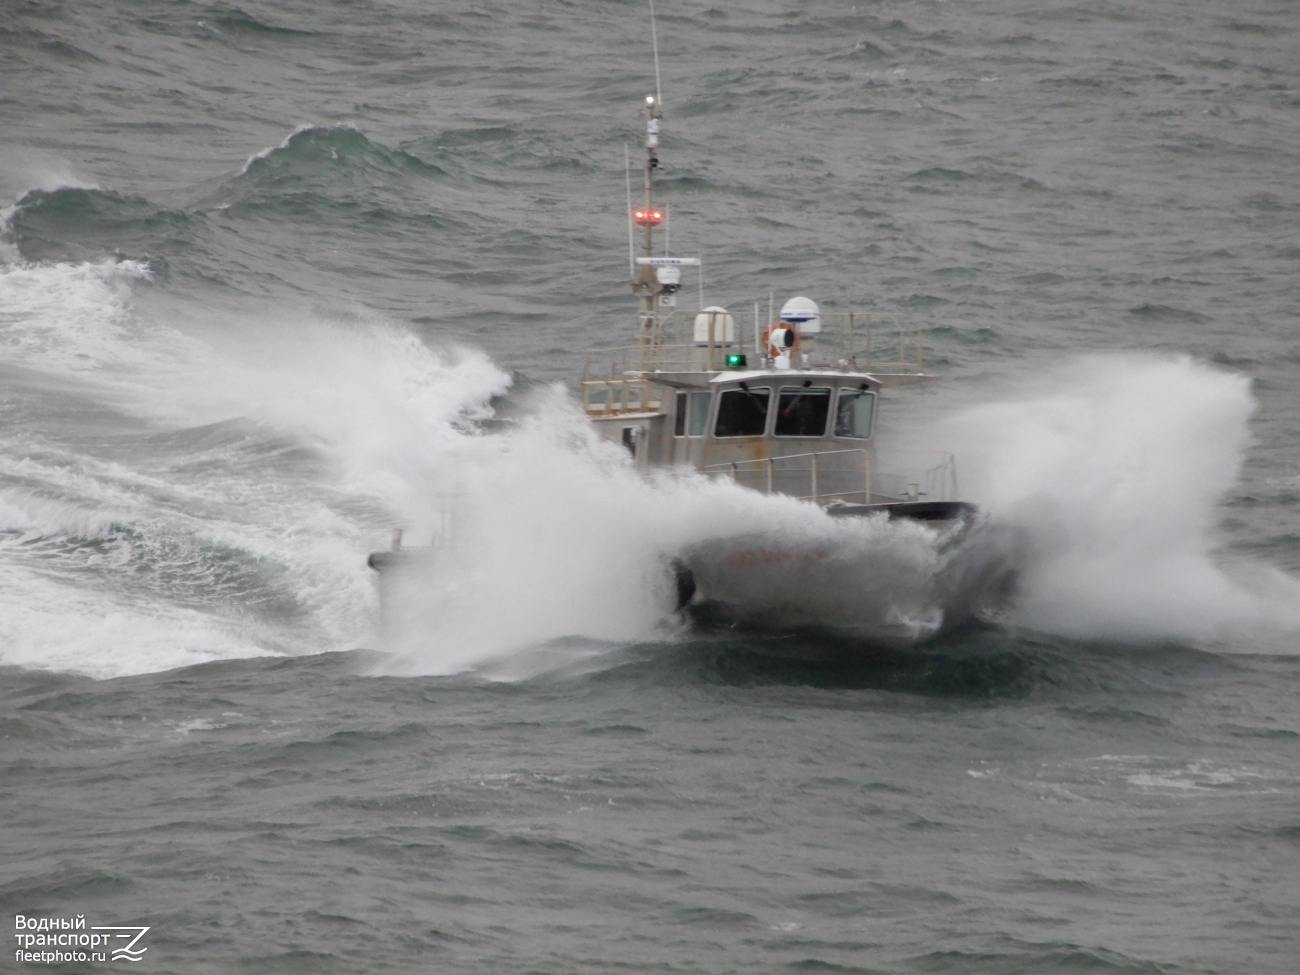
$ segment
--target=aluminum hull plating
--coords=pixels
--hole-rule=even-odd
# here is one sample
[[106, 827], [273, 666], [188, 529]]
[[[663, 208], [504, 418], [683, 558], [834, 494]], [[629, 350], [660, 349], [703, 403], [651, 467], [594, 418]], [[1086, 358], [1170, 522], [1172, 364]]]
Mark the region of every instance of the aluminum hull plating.
[[[692, 612], [711, 617], [719, 616], [765, 627], [819, 630], [885, 645], [907, 646], [933, 638], [959, 605], [965, 616], [974, 594], [968, 592], [971, 540], [978, 534], [974, 507], [959, 503], [921, 502], [912, 504], [843, 506], [829, 509], [827, 532], [815, 539], [789, 539], [758, 533], [711, 540], [691, 547], [679, 560], [679, 592]], [[974, 575], [983, 586], [989, 574]]]

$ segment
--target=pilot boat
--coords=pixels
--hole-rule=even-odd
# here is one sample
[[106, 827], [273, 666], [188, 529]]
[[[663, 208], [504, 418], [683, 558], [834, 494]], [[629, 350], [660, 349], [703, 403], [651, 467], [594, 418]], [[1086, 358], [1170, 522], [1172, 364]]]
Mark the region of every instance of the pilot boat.
[[[642, 201], [633, 207], [629, 165], [628, 226], [630, 283], [639, 305], [634, 344], [590, 355], [580, 385], [581, 408], [603, 438], [624, 445], [637, 469], [683, 468], [732, 481], [748, 491], [790, 497], [821, 509], [824, 531], [788, 540], [760, 531], [737, 536], [702, 539], [670, 557], [678, 610], [707, 606], [752, 622], [817, 627], [892, 641], [913, 642], [936, 632], [953, 598], [944, 559], [974, 523], [975, 507], [957, 499], [956, 467], [951, 456], [913, 480], [876, 469], [877, 401], [885, 389], [927, 381], [919, 332], [852, 312], [826, 313], [805, 295], [753, 308], [752, 325], [720, 305], [679, 312], [684, 273], [701, 273], [701, 259], [656, 253], [655, 233], [665, 218], [654, 197], [663, 116], [659, 96], [647, 96], [642, 112], [645, 132]], [[390, 551], [373, 553], [368, 564], [379, 573], [381, 601], [392, 599], [391, 580], [402, 567], [430, 557], [431, 550], [402, 549], [399, 532]]]

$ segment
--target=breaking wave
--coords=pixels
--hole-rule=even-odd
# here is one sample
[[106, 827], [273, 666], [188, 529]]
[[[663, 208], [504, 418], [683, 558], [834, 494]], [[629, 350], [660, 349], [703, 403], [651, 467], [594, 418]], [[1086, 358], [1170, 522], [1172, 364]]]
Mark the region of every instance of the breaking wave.
[[[895, 546], [908, 566], [942, 568], [931, 534], [878, 524], [832, 524], [812, 506], [683, 473], [639, 476], [621, 447], [600, 440], [562, 387], [511, 389], [511, 378], [474, 349], [432, 350], [409, 331], [359, 311], [326, 316], [297, 309], [183, 304], [148, 290], [149, 268], [128, 261], [0, 267], [1, 357], [8, 422], [0, 442], [0, 662], [113, 676], [249, 654], [313, 652], [376, 644], [377, 598], [363, 558], [400, 525], [417, 545], [439, 534], [444, 556], [410, 603], [386, 671], [447, 673], [570, 641], [577, 657], [677, 633], [669, 559], [698, 540], [764, 534], [791, 544], [832, 542], [839, 552]], [[1295, 627], [1300, 590], [1293, 579], [1263, 565], [1226, 561], [1216, 548], [1217, 503], [1235, 484], [1254, 403], [1246, 379], [1184, 358], [1120, 358], [1080, 362], [1054, 376], [1049, 389], [1026, 390], [969, 408], [925, 435], [933, 446], [959, 447], [964, 486], [994, 525], [1014, 530], [1020, 567], [1018, 593], [1001, 617], [1008, 624], [1077, 637], [1127, 640], [1212, 639], [1245, 627]]]
[[7, 422], [0, 438], [0, 650], [0, 662], [113, 676], [227, 657], [340, 649], [368, 642], [375, 597], [364, 558], [395, 521], [440, 487], [450, 446], [472, 439], [472, 424], [509, 380], [479, 353], [455, 350], [436, 356], [405, 330], [363, 315], [330, 318], [291, 309], [201, 309], [143, 301], [133, 292], [149, 275], [137, 262], [14, 266], [0, 268], [0, 299], [5, 325], [0, 351]]

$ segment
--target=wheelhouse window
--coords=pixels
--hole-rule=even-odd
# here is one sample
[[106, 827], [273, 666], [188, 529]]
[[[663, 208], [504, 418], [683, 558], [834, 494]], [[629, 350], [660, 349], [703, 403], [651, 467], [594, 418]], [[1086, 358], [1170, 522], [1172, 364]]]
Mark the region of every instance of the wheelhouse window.
[[772, 390], [766, 387], [752, 388], [743, 387], [725, 390], [720, 394], [714, 434], [718, 438], [728, 437], [761, 436], [765, 432], [768, 408]]
[[697, 391], [689, 394], [689, 409], [686, 427], [688, 436], [695, 437], [703, 436], [706, 430], [708, 416], [712, 395], [711, 391]]
[[825, 435], [831, 400], [831, 388], [805, 386], [801, 387], [781, 387], [779, 396], [774, 431], [774, 436], [805, 437], [821, 437]]
[[870, 437], [874, 412], [875, 393], [864, 390], [841, 390], [838, 399], [834, 432], [835, 436], [840, 437], [865, 439]]
[[698, 391], [694, 392], [677, 392], [676, 397], [674, 424], [674, 436], [678, 437], [689, 436], [694, 437], [703, 436], [706, 428], [711, 395], [710, 391]]

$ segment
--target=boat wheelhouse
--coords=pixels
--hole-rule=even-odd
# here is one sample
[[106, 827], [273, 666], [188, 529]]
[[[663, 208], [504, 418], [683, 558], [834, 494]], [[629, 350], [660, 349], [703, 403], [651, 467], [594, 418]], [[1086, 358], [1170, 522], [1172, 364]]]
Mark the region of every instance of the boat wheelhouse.
[[[902, 327], [895, 319], [851, 312], [824, 315], [814, 300], [800, 296], [786, 301], [776, 315], [770, 298], [765, 319], [757, 302], [753, 308], [752, 335], [727, 309], [713, 305], [685, 315], [676, 311], [684, 268], [702, 272], [699, 257], [655, 256], [654, 232], [664, 216], [652, 197], [663, 114], [654, 95], [645, 100], [644, 201], [633, 209], [629, 192], [629, 267], [639, 304], [637, 344], [590, 355], [581, 384], [583, 410], [604, 437], [626, 445], [639, 468], [683, 465], [764, 493], [784, 494], [830, 507], [916, 504], [922, 496], [950, 504], [957, 485], [950, 458], [915, 482], [877, 470], [874, 431], [881, 389], [927, 381], [919, 332]], [[634, 253], [638, 225], [641, 254]]]
[[[624, 445], [637, 469], [688, 468], [767, 495], [784, 495], [816, 505], [829, 517], [901, 519], [931, 523], [937, 532], [919, 532], [940, 549], [959, 539], [972, 522], [973, 507], [957, 500], [956, 468], [950, 456], [915, 481], [877, 470], [876, 431], [882, 390], [927, 381], [919, 334], [891, 320], [849, 312], [826, 314], [808, 297], [790, 298], [777, 312], [770, 296], [766, 316], [756, 302], [751, 325], [719, 305], [679, 314], [683, 270], [701, 272], [700, 258], [655, 254], [654, 232], [665, 216], [653, 199], [662, 116], [658, 97], [650, 96], [644, 105], [645, 147], [642, 202], [634, 208], [628, 179], [628, 266], [639, 305], [635, 345], [590, 354], [580, 385], [582, 410], [604, 439]], [[945, 616], [935, 600], [941, 586], [926, 558], [900, 557], [892, 542], [862, 544], [880, 525], [864, 522], [814, 543], [789, 545], [759, 530], [731, 537], [704, 537], [667, 558], [676, 581], [677, 609], [705, 601], [754, 620], [826, 627], [876, 638], [913, 642], [935, 632]], [[389, 618], [397, 580], [404, 575], [418, 590], [418, 567], [438, 558], [439, 542], [426, 549], [403, 549], [397, 532], [392, 551], [372, 553], [368, 564], [379, 573], [381, 601]], [[896, 535], [915, 538], [918, 530], [906, 528]]]

